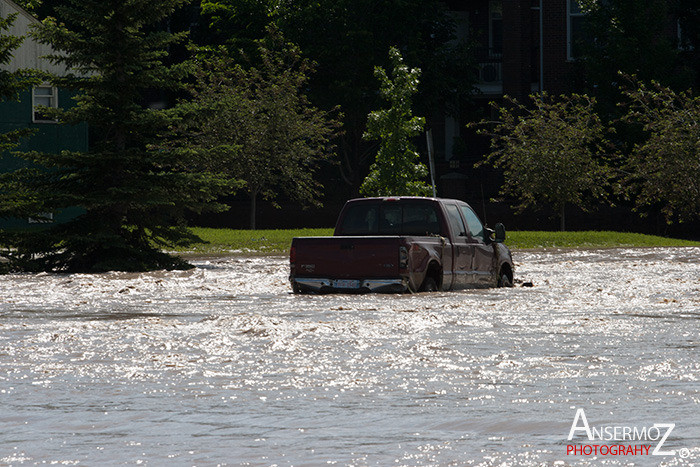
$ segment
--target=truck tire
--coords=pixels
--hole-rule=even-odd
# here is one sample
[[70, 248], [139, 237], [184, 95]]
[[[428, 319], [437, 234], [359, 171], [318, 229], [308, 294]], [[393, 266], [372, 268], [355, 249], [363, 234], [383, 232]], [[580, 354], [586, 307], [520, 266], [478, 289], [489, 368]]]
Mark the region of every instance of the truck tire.
[[498, 287], [513, 287], [513, 285], [508, 275], [505, 271], [501, 271], [500, 276], [498, 282]]
[[426, 292], [433, 292], [437, 291], [437, 285], [433, 277], [428, 276], [424, 281], [424, 282], [421, 288], [421, 291]]

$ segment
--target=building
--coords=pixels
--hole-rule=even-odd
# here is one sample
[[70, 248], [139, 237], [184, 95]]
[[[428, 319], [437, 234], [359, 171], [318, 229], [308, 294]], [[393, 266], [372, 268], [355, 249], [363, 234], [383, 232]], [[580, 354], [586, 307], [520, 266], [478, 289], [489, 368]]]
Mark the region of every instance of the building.
[[523, 101], [532, 92], [546, 91], [555, 94], [571, 91], [572, 64], [576, 56], [576, 40], [582, 32], [583, 16], [577, 0], [448, 0], [447, 4], [457, 25], [457, 37], [474, 39], [478, 44], [475, 53], [477, 79], [473, 107], [463, 116], [446, 116], [443, 122], [433, 120], [439, 190], [441, 196], [473, 200], [496, 195], [501, 182], [497, 171], [473, 168], [474, 163], [482, 159], [488, 148], [488, 141], [464, 129], [466, 123], [489, 116], [489, 101], [499, 101], [505, 94]]
[[[80, 151], [88, 151], [88, 128], [86, 124], [72, 126], [60, 124], [39, 112], [36, 107], [40, 105], [50, 107], [69, 106], [72, 102], [70, 91], [57, 88], [48, 83], [44, 83], [22, 92], [17, 101], [0, 101], [0, 132], [6, 132], [21, 128], [32, 128], [36, 132], [16, 149], [23, 151], [36, 151], [48, 153], [57, 153], [63, 150]], [[37, 20], [19, 6], [8, 0], [0, 0], [0, 16], [5, 18], [13, 14], [17, 15], [11, 28], [4, 33], [19, 37], [24, 37], [22, 44], [15, 50], [13, 59], [7, 64], [0, 64], [0, 69], [11, 71], [22, 69], [31, 69], [60, 75], [66, 72], [63, 66], [54, 64], [45, 57], [53, 51], [50, 47], [39, 43], [27, 36], [32, 24], [37, 24]], [[7, 172], [21, 167], [25, 164], [23, 160], [4, 153], [0, 159], [0, 172]], [[14, 219], [12, 220], [0, 220], [0, 227], [22, 227], [38, 221], [33, 219]], [[71, 212], [56, 213], [56, 221], [60, 221], [62, 216], [70, 216]], [[51, 218], [53, 213], [46, 216]]]

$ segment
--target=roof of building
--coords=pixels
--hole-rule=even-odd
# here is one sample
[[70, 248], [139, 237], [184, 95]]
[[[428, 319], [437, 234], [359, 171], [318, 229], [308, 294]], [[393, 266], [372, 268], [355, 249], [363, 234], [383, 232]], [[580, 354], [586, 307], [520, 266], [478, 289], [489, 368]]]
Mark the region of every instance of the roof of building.
[[8, 64], [0, 64], [0, 69], [11, 71], [15, 71], [19, 69], [34, 69], [61, 75], [66, 74], [66, 67], [61, 64], [54, 64], [46, 56], [56, 52], [48, 45], [39, 43], [28, 35], [30, 31], [30, 25], [35, 24], [40, 24], [40, 22], [24, 9], [9, 0], [0, 0], [0, 17], [5, 18], [12, 14], [17, 14], [17, 17], [5, 34], [24, 37], [22, 44], [14, 51], [13, 58]]

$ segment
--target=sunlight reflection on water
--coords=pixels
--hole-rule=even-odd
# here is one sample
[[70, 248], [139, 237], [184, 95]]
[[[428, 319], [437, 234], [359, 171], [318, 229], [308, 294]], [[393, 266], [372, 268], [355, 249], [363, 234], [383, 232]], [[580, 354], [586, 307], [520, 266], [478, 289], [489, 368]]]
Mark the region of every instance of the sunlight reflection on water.
[[[195, 270], [181, 272], [13, 275], [0, 277], [0, 464], [44, 463], [93, 464], [137, 463], [293, 465], [306, 464], [488, 465], [597, 464], [601, 458], [566, 456], [567, 436], [577, 407], [584, 407], [591, 426], [677, 424], [667, 448], [690, 448], [690, 458], [670, 457], [659, 459], [670, 465], [700, 462], [700, 357], [700, 248], [515, 251], [516, 278], [533, 282], [535, 287], [410, 295], [298, 296], [290, 294], [286, 258], [227, 258], [199, 261]], [[659, 460], [640, 457], [605, 459], [611, 463], [657, 465]]]

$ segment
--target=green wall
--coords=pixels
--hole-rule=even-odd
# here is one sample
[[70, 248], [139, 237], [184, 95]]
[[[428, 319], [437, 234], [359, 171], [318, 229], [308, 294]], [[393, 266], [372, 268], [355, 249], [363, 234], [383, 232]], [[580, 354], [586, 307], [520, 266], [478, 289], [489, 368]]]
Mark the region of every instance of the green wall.
[[[14, 151], [37, 151], [47, 153], [58, 153], [63, 150], [78, 151], [88, 151], [88, 124], [70, 125], [65, 125], [53, 123], [32, 123], [32, 114], [31, 89], [20, 94], [19, 101], [10, 101], [0, 102], [0, 134], [22, 128], [32, 128], [36, 130], [34, 134], [22, 142]], [[9, 153], [0, 154], [0, 173], [12, 171], [27, 165], [25, 161]], [[0, 219], [0, 228], [20, 228], [38, 225], [28, 223], [27, 219]], [[54, 214], [55, 223], [64, 221], [79, 214], [81, 209], [72, 208]], [[71, 93], [59, 89], [58, 96], [58, 103], [60, 107], [66, 108], [72, 105]]]

